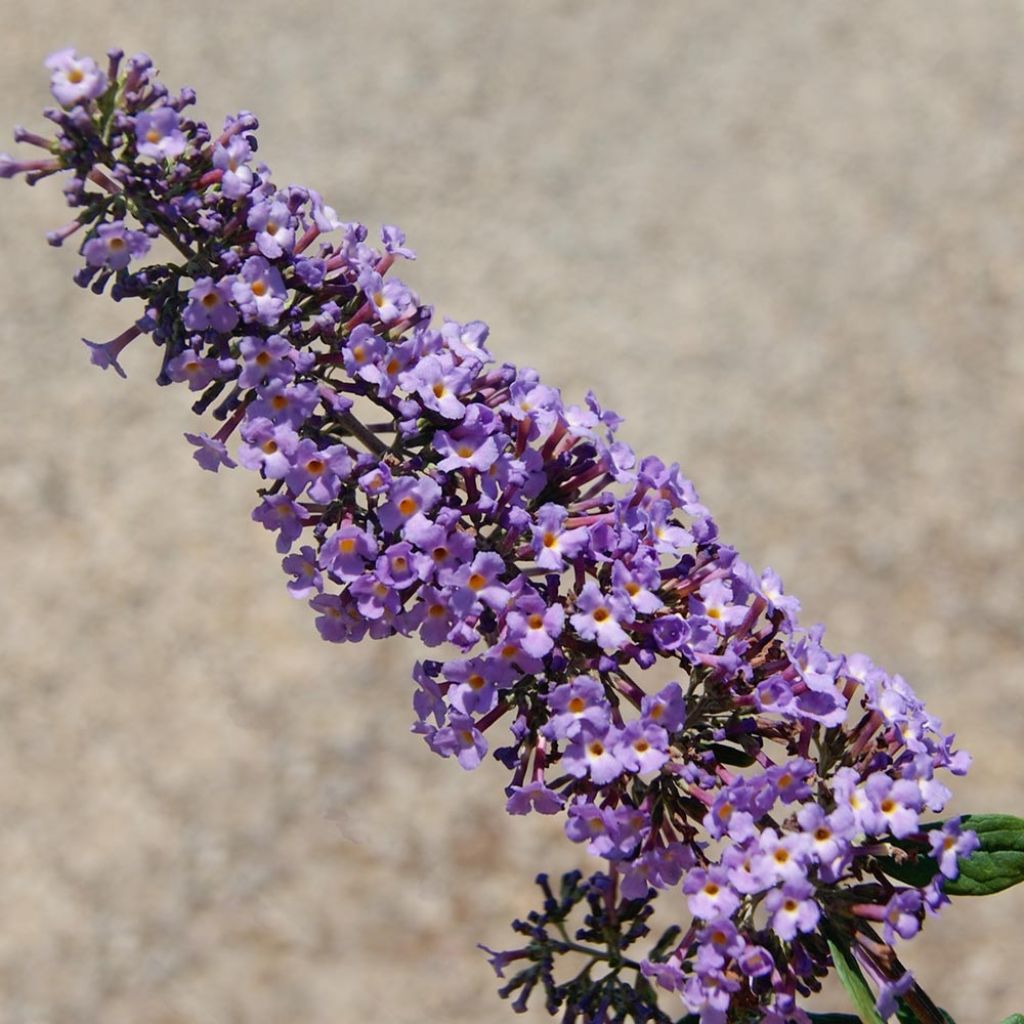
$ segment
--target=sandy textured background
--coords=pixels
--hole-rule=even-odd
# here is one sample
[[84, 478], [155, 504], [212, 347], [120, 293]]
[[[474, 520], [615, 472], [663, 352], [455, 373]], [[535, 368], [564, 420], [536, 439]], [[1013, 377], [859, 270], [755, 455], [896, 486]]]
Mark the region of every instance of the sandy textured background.
[[[169, 84], [192, 83], [210, 120], [246, 106], [262, 117], [262, 153], [279, 179], [317, 186], [346, 218], [403, 224], [421, 257], [409, 277], [443, 313], [489, 320], [499, 356], [534, 365], [577, 400], [589, 386], [629, 419], [625, 435], [640, 448], [679, 458], [747, 560], [776, 567], [839, 649], [861, 649], [908, 677], [977, 757], [968, 807], [1023, 812], [1024, 605], [1024, 5], [1006, 2], [536, 2], [152, 3], [5, 3], [0, 125], [33, 124], [48, 95], [40, 59], [62, 44], [97, 54], [112, 43], [152, 52]], [[286, 596], [271, 543], [248, 518], [252, 479], [199, 473], [180, 434], [192, 426], [184, 394], [153, 387], [153, 351], [131, 351], [128, 383], [91, 369], [77, 337], [113, 337], [132, 315], [71, 286], [74, 252], [49, 250], [41, 233], [66, 218], [53, 182], [31, 191], [7, 182], [0, 188], [0, 416], [0, 994], [0, 1024], [413, 1024], [509, 1021], [474, 942], [504, 943], [507, 920], [530, 906], [532, 873], [572, 866], [576, 852], [547, 822], [504, 817], [498, 771], [466, 775], [407, 735], [410, 644], [335, 648], [319, 643], [306, 609]], [[962, 1024], [993, 1022], [1024, 1006], [1020, 959], [1024, 891], [954, 907], [906, 952], [909, 963]]]

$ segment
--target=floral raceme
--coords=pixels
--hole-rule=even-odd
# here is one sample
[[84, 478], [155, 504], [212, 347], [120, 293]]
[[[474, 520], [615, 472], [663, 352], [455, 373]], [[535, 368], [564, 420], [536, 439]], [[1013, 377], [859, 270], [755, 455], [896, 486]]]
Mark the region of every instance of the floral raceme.
[[[15, 138], [45, 150], [40, 160], [0, 159], [0, 174], [36, 180], [62, 170], [74, 220], [48, 237], [53, 244], [80, 238], [78, 284], [142, 303], [142, 315], [112, 342], [88, 344], [93, 362], [119, 372], [123, 348], [147, 334], [163, 353], [158, 382], [186, 384], [218, 429], [187, 435], [201, 467], [254, 469], [262, 483], [253, 518], [275, 536], [292, 596], [309, 602], [321, 637], [336, 644], [402, 633], [439, 652], [414, 666], [414, 729], [435, 752], [471, 770], [490, 752], [509, 770], [508, 813], [563, 815], [567, 837], [605, 861], [612, 901], [652, 900], [659, 890], [681, 889], [692, 916], [670, 947], [636, 965], [704, 1022], [805, 1019], [797, 1003], [830, 967], [833, 945], [849, 950], [876, 987], [883, 1015], [912, 984], [888, 948], [943, 903], [942, 883], [975, 840], [952, 823], [924, 834], [921, 820], [948, 800], [939, 772], [964, 773], [968, 764], [905, 683], [861, 655], [841, 656], [824, 648], [821, 629], [798, 626], [798, 606], [773, 572], [756, 573], [726, 542], [679, 466], [637, 454], [615, 435], [621, 420], [589, 394], [582, 405], [568, 404], [533, 372], [491, 359], [486, 325], [442, 320], [390, 271], [397, 261], [414, 258], [400, 229], [385, 226], [379, 249], [307, 187], [279, 187], [254, 159], [256, 119], [246, 112], [229, 118], [219, 133], [188, 116], [193, 93], [169, 94], [144, 55], [98, 64], [67, 49], [51, 56], [54, 140], [19, 129]], [[941, 870], [921, 888], [895, 882], [879, 867], [904, 841], [927, 835]], [[168, 239], [177, 254], [170, 262], [144, 264], [151, 243]], [[646, 684], [657, 665], [668, 685]]]

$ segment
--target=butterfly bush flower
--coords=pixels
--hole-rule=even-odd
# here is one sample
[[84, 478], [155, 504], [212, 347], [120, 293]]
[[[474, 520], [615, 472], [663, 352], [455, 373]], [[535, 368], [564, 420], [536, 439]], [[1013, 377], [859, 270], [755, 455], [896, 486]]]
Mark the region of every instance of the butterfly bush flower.
[[150, 248], [150, 242], [145, 232], [128, 230], [122, 221], [114, 221], [99, 226], [94, 236], [83, 245], [82, 254], [90, 267], [106, 267], [115, 271], [125, 268], [132, 259], [144, 256]]
[[[606, 909], [678, 889], [692, 914], [669, 947], [635, 965], [701, 1021], [806, 1020], [797, 1000], [817, 988], [833, 962], [827, 938], [838, 933], [878, 984], [880, 1011], [891, 1012], [912, 982], [876, 950], [916, 934], [975, 838], [952, 823], [925, 833], [923, 819], [946, 803], [940, 773], [964, 774], [968, 762], [904, 682], [863, 657], [827, 651], [821, 629], [800, 627], [797, 603], [773, 571], [755, 572], [726, 541], [678, 466], [638, 455], [616, 434], [622, 421], [590, 395], [579, 407], [528, 369], [492, 360], [485, 323], [442, 321], [391, 270], [414, 255], [399, 228], [386, 225], [378, 250], [361, 224], [344, 223], [311, 189], [277, 187], [263, 164], [253, 168], [256, 119], [246, 111], [227, 119], [220, 133], [190, 116], [191, 90], [173, 95], [157, 81], [149, 57], [110, 53], [108, 71], [64, 49], [49, 57], [56, 132], [46, 160], [3, 163], [3, 174], [34, 180], [64, 170], [76, 222], [54, 239], [87, 227], [79, 284], [142, 302], [139, 318], [111, 343], [89, 343], [94, 363], [118, 369], [121, 350], [144, 333], [163, 351], [159, 383], [187, 383], [216, 431], [186, 435], [204, 469], [243, 467], [259, 475], [259, 501], [251, 517], [275, 535], [291, 595], [310, 604], [320, 636], [333, 644], [394, 635], [416, 636], [439, 656], [415, 664], [414, 729], [435, 752], [471, 770], [491, 752], [511, 773], [505, 796], [509, 814], [562, 814], [567, 837], [606, 863], [587, 891]], [[896, 883], [880, 867], [909, 838], [929, 843], [940, 870], [919, 888]], [[158, 234], [178, 251], [175, 262], [132, 269]]]
[[54, 52], [45, 60], [45, 66], [53, 72], [51, 79], [51, 90], [55, 98], [63, 107], [71, 107], [80, 103], [95, 99], [106, 91], [108, 83], [106, 75], [91, 58], [79, 58], [73, 49], [69, 48]]
[[185, 136], [179, 129], [179, 114], [169, 106], [159, 106], [150, 111], [145, 111], [137, 115], [134, 121], [138, 154], [160, 160], [173, 158], [182, 154], [186, 146]]

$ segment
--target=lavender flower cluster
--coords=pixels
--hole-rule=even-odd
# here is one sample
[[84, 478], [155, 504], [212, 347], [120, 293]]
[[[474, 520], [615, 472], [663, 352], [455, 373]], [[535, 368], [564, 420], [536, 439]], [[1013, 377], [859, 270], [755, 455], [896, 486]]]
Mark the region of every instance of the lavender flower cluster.
[[[897, 938], [908, 939], [945, 900], [941, 886], [976, 840], [954, 822], [922, 833], [922, 815], [940, 811], [950, 795], [938, 772], [964, 773], [968, 763], [901, 677], [889, 675], [863, 655], [841, 656], [823, 647], [821, 627], [803, 630], [775, 572], [756, 573], [726, 542], [679, 466], [637, 454], [615, 434], [621, 421], [589, 394], [582, 405], [569, 404], [531, 370], [493, 362], [485, 323], [442, 321], [388, 270], [412, 255], [399, 228], [384, 227], [381, 250], [370, 246], [363, 225], [342, 222], [314, 190], [274, 185], [268, 167], [254, 163], [256, 118], [243, 111], [217, 133], [187, 115], [194, 93], [169, 94], [146, 57], [111, 52], [106, 69], [69, 49], [50, 56], [56, 140], [18, 129], [16, 138], [47, 151], [39, 161], [0, 157], [0, 177], [71, 172], [63, 191], [76, 219], [48, 237], [54, 245], [81, 235], [79, 285], [144, 302], [145, 313], [112, 342], [89, 345], [93, 363], [117, 370], [124, 347], [146, 334], [163, 350], [159, 383], [185, 383], [221, 428], [188, 436], [201, 466], [255, 469], [263, 481], [253, 518], [274, 534], [292, 596], [308, 601], [323, 639], [339, 643], [402, 634], [448, 652], [415, 665], [414, 729], [434, 751], [472, 770], [490, 750], [509, 771], [508, 813], [562, 814], [567, 836], [606, 862], [617, 900], [680, 887], [694, 919], [665, 957], [643, 961], [643, 972], [704, 1022], [808, 1020], [797, 1004], [831, 963], [827, 936], [840, 935], [878, 989], [878, 1010], [887, 1017], [913, 981], [883, 953]], [[901, 855], [893, 841], [925, 836], [941, 870], [923, 887], [898, 884], [882, 872], [880, 857]], [[174, 245], [174, 260], [139, 267], [158, 237]], [[644, 685], [644, 671], [666, 665], [677, 680], [657, 688]]]

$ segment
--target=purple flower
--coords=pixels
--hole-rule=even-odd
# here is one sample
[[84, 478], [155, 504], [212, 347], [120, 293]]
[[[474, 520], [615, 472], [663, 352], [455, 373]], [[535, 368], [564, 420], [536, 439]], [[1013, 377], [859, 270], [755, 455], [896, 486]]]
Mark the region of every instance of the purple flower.
[[355, 601], [360, 615], [369, 620], [390, 622], [401, 609], [401, 598], [394, 588], [374, 573], [366, 573], [354, 580], [348, 588], [348, 592]]
[[628, 601], [616, 595], [603, 595], [596, 583], [588, 580], [576, 600], [577, 613], [571, 616], [571, 624], [581, 638], [596, 641], [604, 651], [616, 651], [627, 645], [630, 640], [619, 623], [632, 621], [633, 613]]
[[701, 587], [698, 598], [692, 598], [690, 604], [691, 614], [701, 615], [711, 621], [714, 628], [720, 633], [727, 634], [737, 627], [747, 616], [748, 610], [745, 606], [739, 606], [733, 603], [731, 588], [721, 580], [715, 580]]
[[342, 581], [353, 581], [363, 574], [370, 559], [374, 559], [378, 551], [377, 542], [369, 532], [351, 523], [346, 523], [330, 535], [320, 548], [319, 561], [320, 566]]
[[90, 351], [90, 359], [91, 363], [103, 369], [114, 368], [117, 374], [124, 379], [127, 375], [117, 360], [119, 355], [130, 342], [139, 336], [142, 332], [138, 325], [134, 325], [107, 343], [96, 343], [84, 338], [82, 340]]
[[444, 458], [438, 463], [438, 468], [446, 473], [458, 469], [472, 469], [482, 473], [490, 468], [498, 458], [499, 454], [498, 446], [494, 436], [488, 434], [481, 428], [468, 428], [462, 427], [451, 435], [444, 431], [438, 431], [434, 438], [434, 446]]
[[790, 941], [798, 934], [812, 931], [816, 928], [821, 913], [819, 905], [813, 899], [813, 886], [805, 880], [797, 880], [787, 883], [781, 888], [770, 891], [765, 898], [765, 908], [771, 916], [770, 921], [772, 930], [784, 941]]
[[321, 395], [315, 387], [307, 383], [297, 383], [285, 384], [278, 380], [273, 380], [257, 389], [258, 398], [247, 407], [247, 413], [253, 417], [264, 416], [276, 423], [288, 423], [297, 429], [303, 426], [320, 400]]
[[549, 434], [557, 419], [561, 404], [561, 399], [557, 390], [540, 384], [534, 380], [520, 380], [510, 388], [509, 401], [502, 407], [504, 412], [523, 426], [529, 439], [535, 439]]
[[240, 272], [234, 279], [231, 286], [231, 296], [241, 311], [245, 322], [257, 322], [273, 327], [278, 321], [283, 311], [287, 292], [279, 270], [273, 266], [262, 256], [253, 256], [245, 261]]
[[510, 636], [514, 638], [528, 654], [535, 658], [544, 658], [553, 648], [555, 642], [561, 634], [564, 626], [565, 611], [559, 603], [549, 607], [538, 597], [533, 595], [522, 598], [508, 614], [507, 621]]
[[660, 583], [660, 574], [654, 564], [628, 566], [622, 562], [616, 561], [612, 568], [612, 583], [615, 589], [626, 594], [637, 614], [653, 614], [663, 607], [664, 603], [653, 591]]
[[293, 494], [298, 495], [308, 488], [308, 496], [313, 501], [325, 504], [337, 497], [342, 481], [350, 475], [353, 465], [349, 450], [345, 444], [335, 444], [321, 450], [310, 438], [304, 438], [298, 444], [292, 456], [292, 467], [286, 477], [286, 483]]
[[239, 319], [239, 314], [230, 304], [231, 278], [218, 283], [211, 277], [205, 277], [197, 280], [188, 293], [189, 304], [182, 314], [182, 321], [188, 330], [199, 331], [211, 328], [221, 333], [232, 331]]
[[683, 892], [687, 895], [690, 912], [696, 917], [709, 921], [721, 918], [729, 918], [740, 905], [740, 898], [731, 887], [728, 872], [722, 867], [713, 867], [708, 870], [696, 869], [690, 871], [683, 884]]
[[179, 128], [179, 114], [170, 106], [162, 106], [139, 114], [135, 119], [135, 132], [138, 151], [140, 155], [159, 160], [172, 159], [181, 155], [186, 147], [186, 138]]
[[547, 703], [554, 714], [544, 726], [544, 734], [552, 739], [571, 738], [579, 734], [584, 724], [590, 725], [599, 732], [607, 729], [610, 723], [610, 707], [602, 685], [597, 681], [585, 676], [577, 676], [572, 682], [556, 686], [547, 697]]
[[641, 706], [641, 712], [645, 721], [663, 728], [667, 733], [672, 734], [682, 728], [685, 721], [685, 703], [680, 685], [675, 682], [668, 684], [656, 694], [644, 696]]
[[53, 72], [50, 82], [52, 92], [57, 101], [65, 108], [99, 97], [107, 88], [107, 77], [91, 58], [78, 58], [73, 48], [66, 48], [50, 54], [45, 61], [46, 68]]
[[664, 729], [657, 725], [645, 724], [640, 721], [634, 721], [627, 724], [618, 736], [614, 751], [616, 757], [627, 771], [638, 773], [657, 771], [668, 761], [668, 736]]
[[168, 362], [166, 369], [168, 377], [174, 382], [187, 382], [191, 391], [202, 390], [212, 381], [218, 378], [222, 372], [219, 360], [203, 356], [193, 349], [187, 348], [177, 356]]
[[422, 359], [409, 371], [400, 377], [403, 387], [417, 394], [428, 409], [449, 420], [461, 420], [465, 415], [465, 406], [460, 398], [468, 383], [469, 374], [464, 368], [445, 364], [438, 356], [428, 355]]
[[663, 615], [656, 618], [653, 625], [653, 635], [660, 650], [664, 652], [680, 651], [685, 649], [692, 634], [692, 629], [688, 621], [679, 615]]
[[472, 558], [475, 546], [472, 536], [460, 530], [449, 532], [449, 528], [441, 523], [431, 521], [422, 515], [414, 515], [406, 524], [403, 530], [403, 536], [431, 557], [434, 575], [452, 579], [454, 569]]
[[751, 978], [763, 977], [771, 974], [776, 967], [774, 960], [768, 950], [758, 945], [748, 945], [738, 954], [737, 963], [744, 975]]
[[422, 582], [426, 560], [422, 554], [416, 553], [408, 542], [401, 541], [387, 547], [376, 560], [375, 572], [378, 579], [396, 589], [403, 590], [416, 583]]
[[815, 803], [809, 803], [798, 812], [798, 821], [803, 831], [810, 839], [809, 852], [821, 865], [829, 865], [846, 852], [854, 835], [855, 826], [853, 814], [849, 807], [840, 807], [829, 816], [821, 806]]
[[742, 783], [738, 783], [731, 786], [717, 796], [703, 821], [704, 826], [711, 837], [716, 839], [726, 836], [738, 843], [742, 843], [754, 836], [756, 832], [754, 818], [748, 802], [749, 788]]
[[911, 989], [914, 983], [913, 973], [906, 970], [895, 982], [888, 978], [882, 979], [879, 994], [876, 1001], [876, 1007], [883, 1020], [887, 1020], [899, 1010], [899, 999]]
[[[823, 907], [845, 907], [882, 928], [888, 941], [911, 936], [945, 900], [941, 887], [978, 841], [955, 823], [922, 831], [922, 813], [941, 811], [949, 796], [940, 769], [962, 774], [968, 761], [899, 676], [889, 676], [862, 656], [840, 657], [824, 648], [822, 628], [799, 629], [797, 604], [771, 570], [759, 575], [728, 546], [678, 465], [638, 455], [615, 435], [621, 421], [592, 397], [572, 407], [534, 371], [492, 361], [483, 322], [433, 324], [433, 310], [388, 272], [397, 258], [413, 258], [398, 227], [384, 226], [382, 251], [370, 246], [365, 226], [341, 222], [315, 191], [276, 187], [266, 166], [249, 169], [256, 146], [252, 114], [228, 118], [219, 136], [183, 114], [194, 98], [188, 89], [172, 99], [146, 57], [111, 56], [108, 74], [66, 49], [49, 60], [62, 110], [48, 110], [56, 140], [19, 132], [18, 139], [46, 149], [46, 161], [0, 159], [0, 177], [69, 171], [68, 203], [87, 212], [49, 236], [56, 244], [84, 227], [78, 283], [144, 302], [141, 319], [104, 346], [88, 343], [94, 363], [116, 368], [122, 348], [144, 332], [164, 351], [160, 381], [182, 381], [201, 394], [193, 407], [221, 421], [214, 436], [188, 435], [204, 468], [234, 465], [226, 446], [237, 432], [238, 462], [264, 477], [255, 519], [274, 533], [291, 594], [308, 600], [322, 638], [337, 643], [404, 635], [456, 650], [451, 660], [416, 664], [413, 731], [438, 753], [472, 769], [487, 751], [488, 730], [508, 730], [495, 758], [513, 774], [506, 792], [509, 813], [564, 811], [566, 834], [615, 866], [621, 898], [642, 900], [680, 884], [697, 921], [662, 964], [642, 967], [708, 1024], [746, 1015], [775, 1024], [804, 1018], [796, 1000], [830, 963], [818, 931]], [[926, 885], [899, 890], [871, 883], [887, 838], [927, 837], [940, 871]], [[128, 268], [170, 224], [186, 262]], [[885, 980], [865, 945], [853, 945], [888, 1006], [908, 982]], [[736, 771], [726, 750], [754, 755]], [[590, 891], [614, 894], [606, 875]]]
[[591, 801], [577, 800], [569, 807], [565, 829], [567, 837], [574, 842], [587, 842], [588, 853], [616, 861], [632, 856], [645, 835], [649, 833], [650, 825], [648, 815], [636, 808], [626, 806], [616, 809], [602, 809]]
[[308, 545], [304, 545], [297, 554], [288, 555], [283, 559], [282, 566], [285, 572], [294, 577], [286, 584], [290, 594], [297, 599], [307, 598], [312, 592], [320, 593], [323, 588], [323, 580], [317, 564], [315, 549]]
[[779, 673], [759, 682], [756, 688], [754, 696], [760, 710], [767, 712], [784, 713], [795, 713], [796, 706], [792, 683]]
[[415, 259], [415, 253], [404, 245], [406, 238], [405, 232], [393, 225], [383, 225], [381, 235], [387, 252], [410, 260]]
[[806, 759], [794, 759], [781, 766], [774, 766], [767, 771], [767, 779], [773, 785], [778, 798], [785, 804], [805, 801], [811, 796], [812, 790], [808, 780], [813, 777], [815, 770], [814, 764]]
[[678, 961], [671, 959], [665, 963], [655, 962], [646, 959], [641, 962], [641, 970], [645, 978], [653, 978], [658, 986], [667, 991], [677, 991], [682, 988], [688, 975], [680, 967]]
[[247, 226], [255, 232], [255, 240], [260, 253], [269, 259], [274, 259], [293, 249], [295, 241], [294, 220], [283, 193], [278, 193], [274, 196], [257, 202], [250, 209], [247, 220]]
[[118, 220], [99, 225], [94, 236], [83, 245], [82, 253], [90, 267], [106, 266], [112, 270], [119, 270], [127, 266], [131, 259], [143, 256], [150, 249], [150, 242], [145, 233], [127, 229], [123, 221]]
[[958, 877], [960, 872], [958, 859], [967, 857], [979, 847], [980, 841], [976, 833], [971, 831], [963, 831], [959, 819], [954, 819], [944, 823], [940, 829], [932, 830], [928, 834], [933, 856], [938, 863], [941, 874], [947, 878], [954, 879]]
[[498, 700], [495, 681], [487, 671], [486, 665], [475, 659], [469, 662], [450, 662], [445, 664], [444, 675], [453, 682], [449, 695], [449, 703], [457, 710], [467, 715], [477, 714], [482, 715], [492, 711]]
[[511, 593], [499, 578], [506, 568], [504, 560], [495, 552], [482, 552], [476, 556], [470, 564], [461, 568], [452, 578], [452, 585], [457, 588], [452, 596], [453, 606], [463, 615], [479, 610], [482, 604], [500, 612], [511, 601]]
[[800, 609], [800, 603], [798, 599], [784, 594], [782, 582], [779, 576], [771, 568], [766, 568], [761, 578], [761, 593], [768, 602], [768, 611], [781, 613], [784, 627], [788, 629], [792, 629]]
[[449, 716], [449, 725], [437, 731], [431, 743], [432, 748], [445, 757], [455, 755], [460, 765], [467, 770], [471, 770], [480, 764], [487, 749], [487, 742], [470, 717], [456, 712]]
[[276, 545], [278, 553], [284, 554], [288, 552], [294, 542], [301, 534], [304, 526], [310, 517], [304, 508], [295, 502], [286, 494], [264, 496], [261, 503], [252, 513], [253, 520], [262, 524], [267, 530], [279, 533]]
[[704, 952], [706, 962], [720, 969], [729, 960], [739, 955], [745, 946], [745, 941], [732, 921], [727, 916], [710, 922], [697, 932], [697, 938]]
[[372, 328], [365, 324], [359, 324], [353, 329], [341, 351], [345, 367], [349, 373], [372, 382], [378, 381], [381, 375], [376, 363], [388, 352], [385, 341]]
[[873, 834], [891, 833], [898, 838], [905, 838], [918, 830], [921, 793], [917, 784], [908, 780], [893, 780], [887, 776], [877, 773], [870, 776], [865, 786], [865, 793], [870, 803], [859, 816], [859, 820], [866, 831]]
[[309, 602], [310, 607], [318, 614], [314, 624], [324, 641], [336, 643], [358, 641], [368, 633], [368, 623], [359, 613], [349, 595], [338, 595], [322, 593], [315, 596]]
[[679, 549], [687, 547], [694, 541], [690, 532], [672, 522], [671, 518], [674, 513], [674, 509], [671, 503], [665, 500], [654, 501], [648, 511], [648, 536], [655, 550], [660, 554], [675, 554]]
[[282, 335], [272, 334], [265, 338], [253, 336], [243, 337], [239, 344], [240, 354], [244, 362], [243, 369], [237, 381], [242, 388], [252, 388], [272, 379], [287, 384], [294, 378], [297, 362], [301, 362], [308, 367], [308, 361], [302, 359], [300, 354]]
[[648, 887], [662, 889], [677, 886], [684, 872], [692, 867], [694, 860], [692, 852], [688, 846], [676, 842], [660, 847], [654, 847], [643, 852], [631, 860], [620, 862], [622, 893], [628, 899], [642, 898], [646, 895]]
[[924, 912], [922, 897], [920, 891], [913, 889], [905, 889], [894, 894], [886, 905], [883, 920], [883, 937], [888, 944], [894, 943], [897, 937], [908, 940], [919, 932]]
[[560, 571], [564, 566], [565, 559], [575, 557], [586, 545], [589, 535], [587, 529], [582, 527], [568, 530], [562, 529], [568, 512], [564, 507], [550, 503], [541, 507], [536, 513], [536, 525], [532, 526], [533, 538], [533, 548], [537, 563], [540, 567]]
[[197, 434], [185, 433], [186, 439], [198, 449], [192, 455], [202, 468], [216, 473], [222, 465], [228, 468], [235, 468], [237, 464], [229, 457], [225, 443], [203, 433]]
[[612, 727], [601, 729], [584, 720], [563, 755], [561, 764], [571, 775], [580, 778], [588, 775], [597, 786], [604, 786], [619, 776], [624, 771], [624, 766], [615, 753], [619, 732]]
[[276, 423], [264, 417], [255, 417], [246, 420], [241, 429], [243, 444], [239, 446], [237, 454], [239, 462], [247, 469], [261, 471], [266, 478], [278, 480], [285, 478], [293, 467], [293, 456], [299, 444], [298, 436], [289, 423]]
[[[441, 489], [436, 482], [429, 477], [400, 477], [395, 479], [388, 489], [388, 501], [378, 510], [378, 519], [384, 529], [389, 531], [398, 530], [417, 517], [429, 512], [441, 497]], [[416, 526], [420, 526], [420, 520], [416, 520]]]
[[491, 362], [492, 358], [485, 345], [489, 330], [488, 326], [479, 320], [462, 325], [447, 318], [441, 329], [441, 335], [449, 350], [463, 361], [467, 360], [483, 364]]
[[755, 840], [743, 846], [731, 845], [726, 848], [723, 854], [721, 864], [726, 869], [729, 883], [737, 892], [747, 895], [763, 892], [772, 886], [775, 873], [770, 862], [760, 855], [760, 848]]
[[417, 593], [419, 604], [422, 609], [422, 618], [420, 624], [420, 639], [428, 646], [437, 646], [446, 641], [454, 620], [454, 615], [444, 594], [432, 587], [426, 585]]
[[560, 795], [549, 788], [540, 780], [533, 780], [525, 785], [509, 787], [506, 808], [507, 813], [518, 815], [526, 814], [532, 811], [549, 815], [558, 813], [564, 805], [564, 800]]
[[220, 184], [222, 193], [228, 198], [236, 200], [245, 196], [253, 189], [253, 172], [247, 165], [252, 155], [251, 147], [243, 137], [235, 135], [224, 144], [216, 143], [213, 155], [213, 166], [223, 171]]
[[781, 835], [769, 827], [760, 832], [757, 842], [765, 872], [771, 874], [773, 883], [796, 883], [806, 879], [807, 864], [811, 841], [804, 833], [785, 833]]
[[391, 324], [398, 320], [415, 312], [417, 301], [415, 295], [401, 282], [395, 279], [385, 282], [380, 274], [372, 270], [365, 270], [358, 279], [358, 285], [367, 297], [380, 321], [385, 324]]

